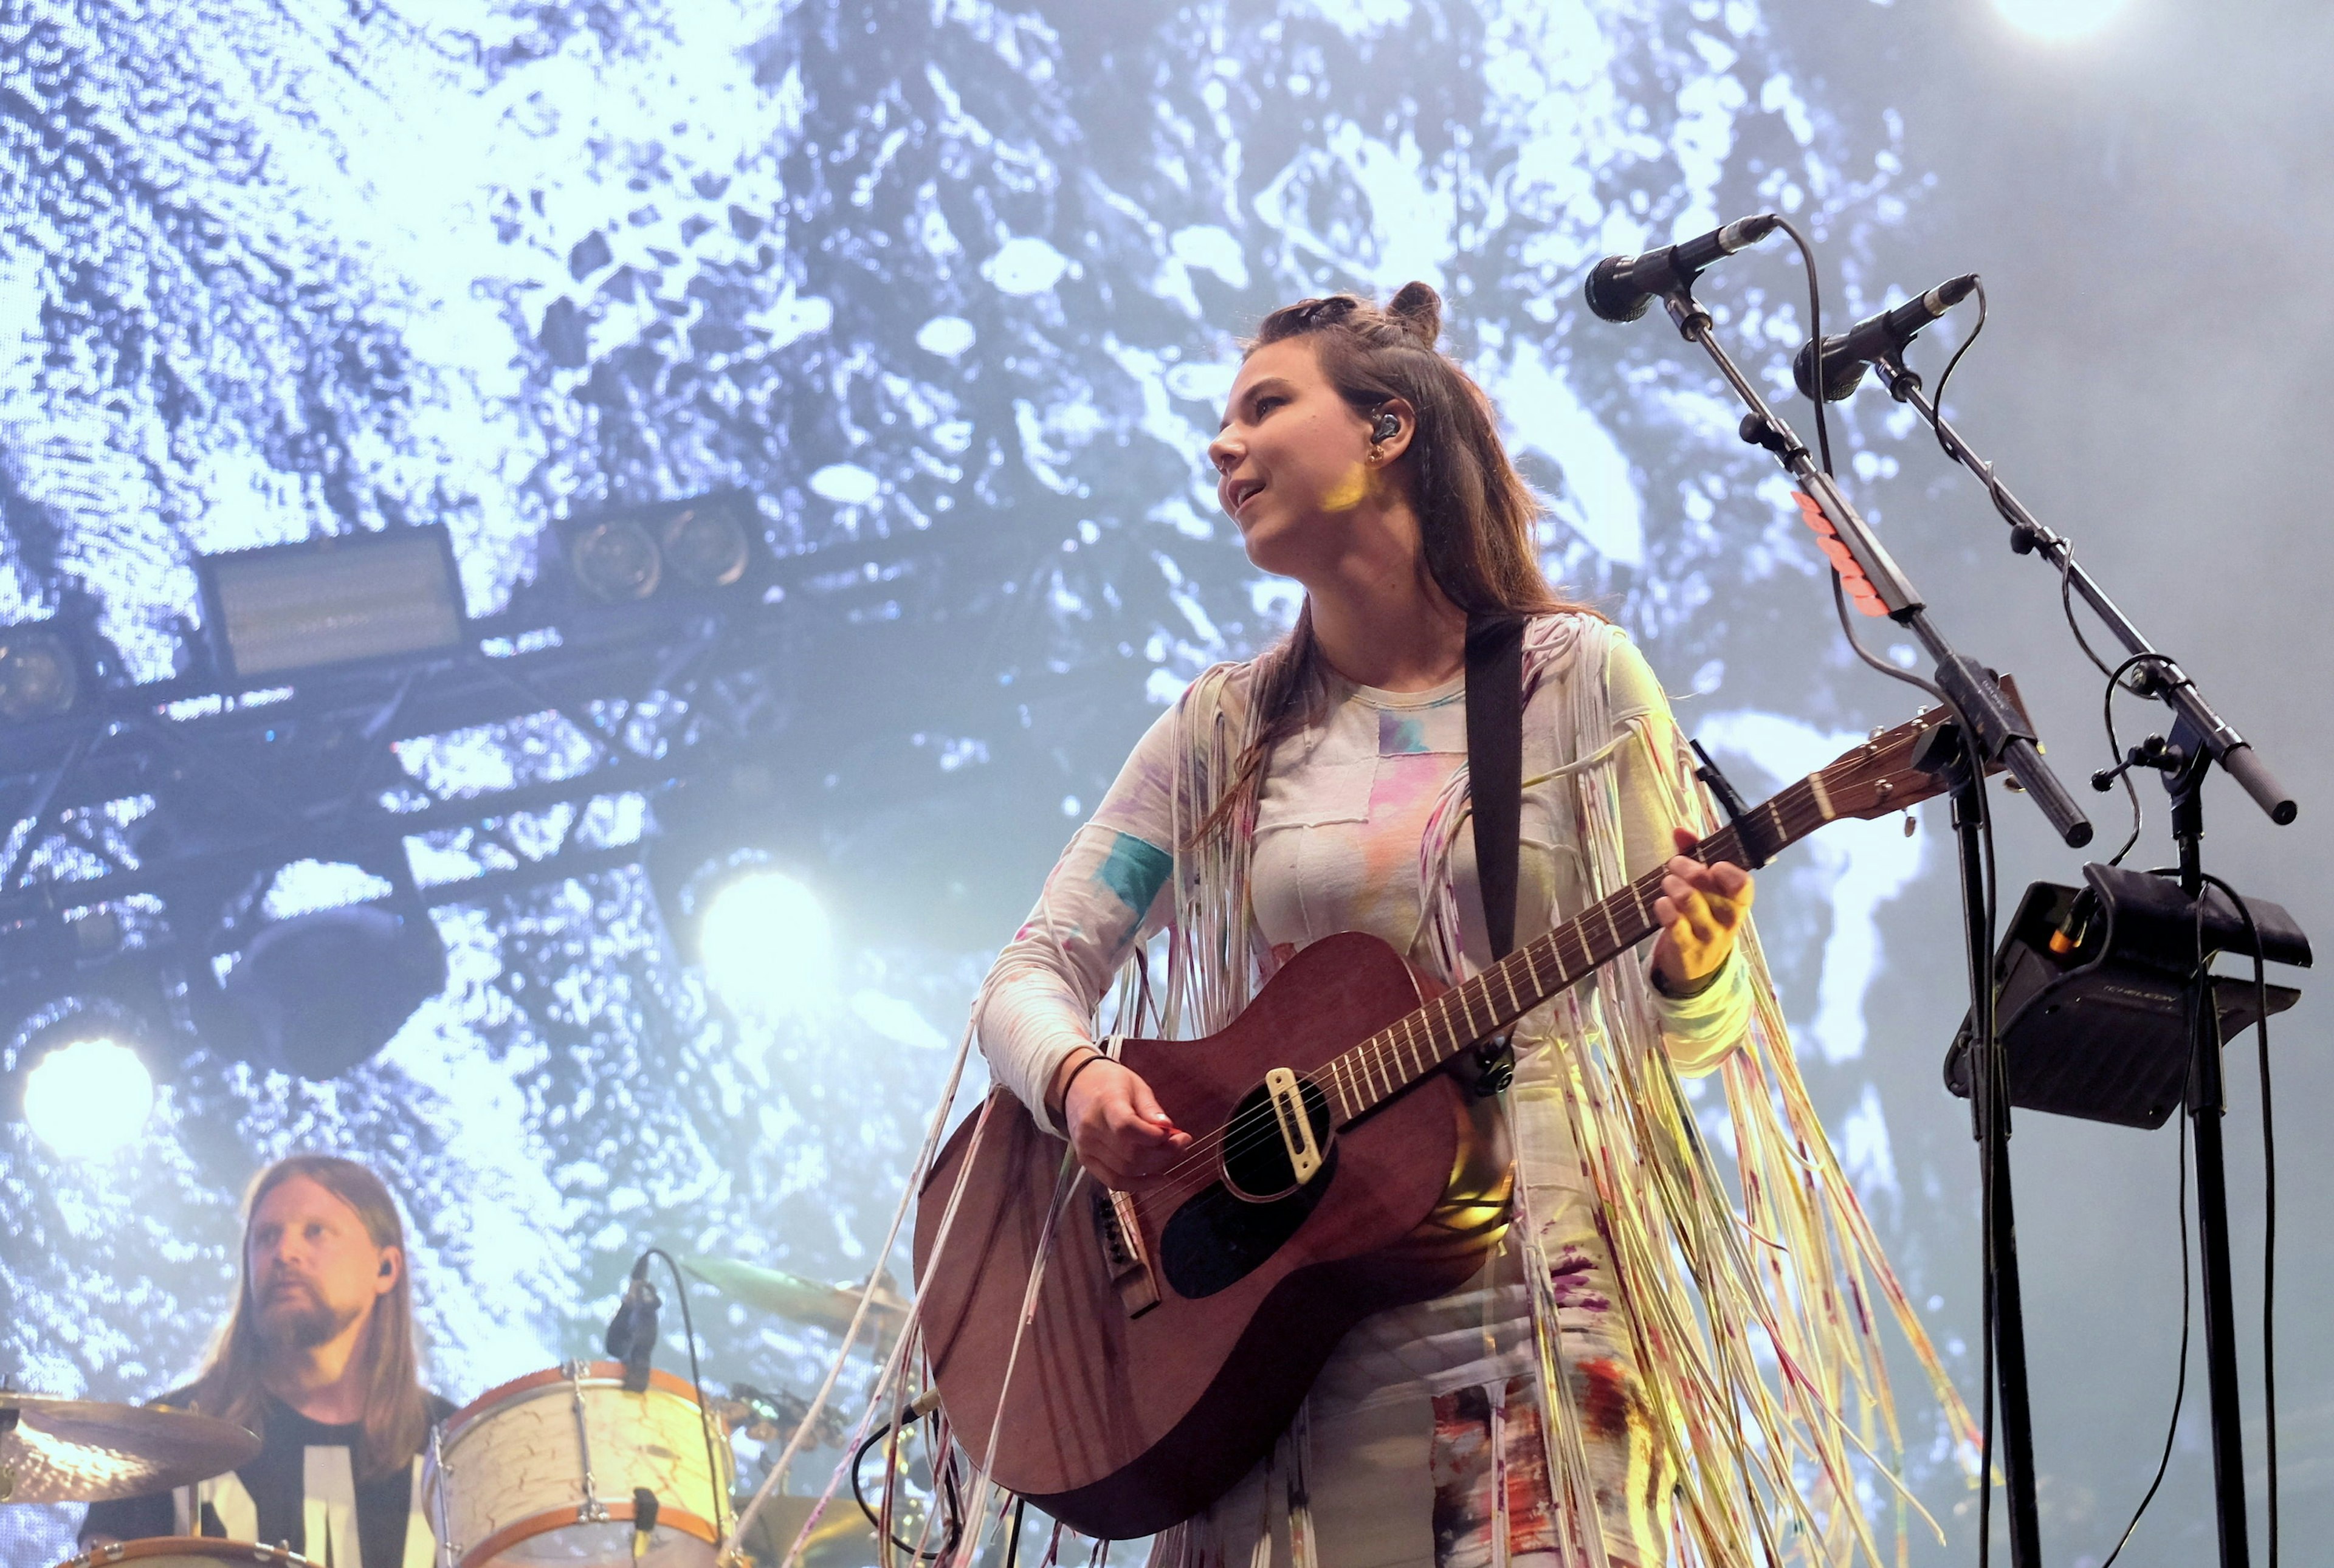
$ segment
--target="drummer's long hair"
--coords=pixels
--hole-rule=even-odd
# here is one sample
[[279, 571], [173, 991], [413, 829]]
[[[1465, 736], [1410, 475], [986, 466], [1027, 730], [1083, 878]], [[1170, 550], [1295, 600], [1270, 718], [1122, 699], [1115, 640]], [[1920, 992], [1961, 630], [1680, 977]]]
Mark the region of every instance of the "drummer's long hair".
[[279, 1160], [256, 1177], [244, 1202], [244, 1240], [238, 1250], [238, 1291], [235, 1309], [210, 1349], [206, 1365], [187, 1396], [194, 1409], [236, 1422], [264, 1437], [267, 1400], [260, 1374], [266, 1352], [253, 1297], [248, 1247], [251, 1218], [271, 1191], [289, 1178], [305, 1177], [342, 1200], [359, 1215], [374, 1246], [398, 1248], [401, 1261], [395, 1284], [374, 1301], [362, 1344], [356, 1353], [365, 1386], [364, 1416], [354, 1457], [357, 1479], [371, 1480], [400, 1470], [418, 1454], [426, 1440], [429, 1420], [429, 1399], [421, 1386], [402, 1219], [387, 1188], [371, 1169], [343, 1158], [303, 1153]]

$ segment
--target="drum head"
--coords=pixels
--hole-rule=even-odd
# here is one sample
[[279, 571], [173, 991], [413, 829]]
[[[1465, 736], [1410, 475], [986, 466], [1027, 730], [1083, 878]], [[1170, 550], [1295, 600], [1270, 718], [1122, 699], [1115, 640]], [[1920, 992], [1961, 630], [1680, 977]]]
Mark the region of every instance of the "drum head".
[[58, 1568], [111, 1568], [112, 1564], [136, 1563], [140, 1568], [316, 1568], [308, 1559], [282, 1547], [209, 1538], [172, 1536], [147, 1538], [92, 1549], [63, 1564]]
[[[458, 1544], [459, 1568], [710, 1568], [721, 1532], [712, 1516], [729, 1488], [732, 1468], [725, 1436], [707, 1417], [689, 1384], [658, 1372], [640, 1393], [624, 1390], [621, 1364], [605, 1362], [545, 1370], [500, 1386], [454, 1416], [442, 1429], [424, 1481], [443, 1536]], [[656, 1524], [634, 1556], [636, 1500], [643, 1492], [657, 1499]]]

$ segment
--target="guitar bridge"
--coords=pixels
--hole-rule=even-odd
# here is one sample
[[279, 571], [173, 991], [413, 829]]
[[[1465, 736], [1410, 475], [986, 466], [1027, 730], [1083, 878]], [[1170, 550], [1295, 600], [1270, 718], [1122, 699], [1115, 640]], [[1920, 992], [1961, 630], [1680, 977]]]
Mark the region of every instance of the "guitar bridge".
[[1132, 1195], [1104, 1188], [1097, 1183], [1092, 1190], [1094, 1218], [1103, 1254], [1128, 1318], [1138, 1317], [1159, 1304], [1162, 1297], [1156, 1276], [1143, 1246], [1142, 1230]]

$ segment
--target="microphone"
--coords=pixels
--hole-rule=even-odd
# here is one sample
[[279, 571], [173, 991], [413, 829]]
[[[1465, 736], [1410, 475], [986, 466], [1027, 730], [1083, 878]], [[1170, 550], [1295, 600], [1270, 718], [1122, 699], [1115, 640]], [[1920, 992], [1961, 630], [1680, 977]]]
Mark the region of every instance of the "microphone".
[[1616, 324], [1642, 317], [1652, 297], [1688, 286], [1705, 269], [1719, 259], [1760, 242], [1782, 223], [1779, 216], [1769, 213], [1739, 219], [1708, 234], [1639, 255], [1608, 256], [1596, 265], [1584, 284], [1584, 298], [1593, 313]]
[[[1972, 292], [1979, 281], [1978, 274], [1957, 276], [1894, 308], [1866, 318], [1845, 333], [1824, 337], [1821, 350], [1824, 370], [1823, 397], [1827, 400], [1843, 400], [1851, 395], [1874, 359], [1903, 350], [1924, 327], [1936, 320]], [[1803, 345], [1793, 363], [1795, 380], [1801, 394], [1814, 398], [1815, 344]]]
[[634, 1265], [624, 1295], [608, 1328], [603, 1343], [606, 1355], [624, 1364], [623, 1386], [631, 1392], [645, 1392], [650, 1380], [651, 1361], [659, 1335], [658, 1315], [662, 1298], [647, 1276], [651, 1255], [644, 1253]]

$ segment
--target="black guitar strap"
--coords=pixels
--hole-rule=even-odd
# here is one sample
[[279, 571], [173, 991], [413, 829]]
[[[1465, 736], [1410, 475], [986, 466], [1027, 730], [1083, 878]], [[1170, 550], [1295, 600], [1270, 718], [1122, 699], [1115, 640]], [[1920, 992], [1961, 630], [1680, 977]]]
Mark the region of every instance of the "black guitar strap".
[[[1492, 957], [1502, 958], [1513, 948], [1519, 852], [1521, 765], [1521, 642], [1525, 620], [1513, 615], [1471, 616], [1465, 644], [1467, 725], [1471, 810], [1479, 880]], [[1489, 1096], [1505, 1088], [1513, 1077], [1513, 1053], [1504, 1034], [1476, 1047], [1475, 1091]]]
[[1521, 642], [1525, 620], [1510, 614], [1471, 616], [1465, 644], [1465, 697], [1472, 821], [1479, 880], [1492, 957], [1496, 961], [1513, 949], [1519, 868], [1521, 771]]

